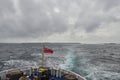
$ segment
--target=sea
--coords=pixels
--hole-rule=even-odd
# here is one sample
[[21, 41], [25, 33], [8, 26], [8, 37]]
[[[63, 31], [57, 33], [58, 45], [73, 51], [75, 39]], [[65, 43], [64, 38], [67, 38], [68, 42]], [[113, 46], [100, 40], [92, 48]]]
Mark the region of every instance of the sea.
[[56, 67], [56, 66], [62, 69], [64, 69], [72, 71], [77, 73], [84, 77], [88, 80], [120, 80], [120, 44], [111, 43], [97, 44], [91, 44], [73, 43], [0, 43], [0, 71], [6, 70], [8, 69], [21, 67], [30, 66], [37, 66], [41, 65], [42, 55], [42, 50], [43, 46], [44, 46], [53, 50], [55, 52], [52, 54], [45, 54], [45, 66], [51, 66]]

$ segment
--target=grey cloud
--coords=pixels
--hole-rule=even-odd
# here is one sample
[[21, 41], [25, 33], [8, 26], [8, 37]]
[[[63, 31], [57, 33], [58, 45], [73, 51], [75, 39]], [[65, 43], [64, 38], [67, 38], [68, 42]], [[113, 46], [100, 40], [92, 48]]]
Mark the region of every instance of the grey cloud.
[[[119, 20], [117, 16], [116, 17], [112, 14], [119, 13], [119, 10], [116, 11], [118, 12], [111, 12], [111, 10], [116, 10], [113, 8], [120, 7], [118, 4], [120, 3], [120, 2], [119, 0], [113, 1], [115, 0], [94, 0], [94, 1], [93, 5], [92, 2], [85, 6], [84, 4], [83, 9], [84, 9], [79, 15], [79, 17], [76, 23], [75, 27], [79, 29], [80, 27], [80, 30], [82, 26], [87, 32], [92, 32], [100, 27], [102, 24], [106, 23], [110, 24], [108, 23], [116, 22], [120, 22], [120, 18]], [[106, 27], [108, 27], [107, 25]]]
[[[37, 2], [34, 0], [17, 0], [19, 1], [19, 5], [18, 6], [21, 12], [21, 14], [16, 14], [16, 9], [12, 1], [14, 0], [0, 0], [0, 38], [34, 38], [46, 36], [50, 36], [50, 35], [58, 33], [61, 34], [67, 31], [70, 27], [74, 27], [74, 29], [83, 30], [84, 30], [89, 33], [94, 31], [98, 29], [103, 23], [108, 23], [108, 24], [112, 22], [119, 22], [120, 20], [116, 17], [112, 15], [111, 10], [112, 10], [116, 7], [119, 7], [120, 0], [61, 0], [38, 0], [38, 2]], [[76, 20], [73, 25], [72, 25], [68, 23], [70, 17]]]
[[98, 6], [103, 8], [104, 11], [107, 11], [114, 8], [119, 6], [120, 2], [120, 0], [97, 0], [97, 4]]
[[[33, 3], [35, 2], [30, 1], [25, 2], [21, 1], [21, 9], [23, 13], [23, 18], [22, 22], [23, 26], [28, 27], [28, 25], [31, 32], [32, 30], [39, 33], [40, 32], [42, 34], [48, 33], [47, 35], [52, 33], [59, 32], [63, 32], [65, 31], [67, 27], [65, 26], [67, 25], [64, 20], [65, 19], [58, 14], [57, 16], [53, 11], [54, 6], [48, 5], [53, 3], [48, 3], [45, 1], [43, 1], [39, 4]], [[27, 2], [28, 2], [29, 5], [26, 5]], [[48, 13], [50, 14], [47, 14]]]
[[0, 15], [1, 17], [5, 14], [13, 13], [14, 12], [14, 8], [12, 3], [11, 0], [0, 0]]
[[[8, 20], [5, 20], [5, 21], [1, 23], [2, 30], [1, 34], [5, 35], [2, 37], [31, 37], [29, 36], [34, 37], [38, 37], [40, 34], [40, 36], [49, 35], [56, 32], [64, 32], [66, 29], [67, 28], [63, 18], [61, 17], [57, 17], [59, 16], [54, 15], [53, 11], [49, 9], [49, 5], [48, 7], [46, 3], [46, 5], [45, 8], [43, 3], [41, 3], [36, 5], [33, 0], [29, 1], [30, 0], [26, 1], [28, 0], [22, 0], [24, 1], [20, 1], [20, 7], [22, 14], [22, 18], [17, 20], [16, 22], [16, 17], [14, 20], [14, 15], [12, 16], [12, 20], [11, 18], [8, 22]], [[48, 12], [46, 11], [51, 11], [50, 14], [53, 14], [50, 19], [49, 17], [48, 17], [46, 13]], [[9, 9], [8, 10], [9, 12]], [[14, 14], [14, 11], [13, 13]]]

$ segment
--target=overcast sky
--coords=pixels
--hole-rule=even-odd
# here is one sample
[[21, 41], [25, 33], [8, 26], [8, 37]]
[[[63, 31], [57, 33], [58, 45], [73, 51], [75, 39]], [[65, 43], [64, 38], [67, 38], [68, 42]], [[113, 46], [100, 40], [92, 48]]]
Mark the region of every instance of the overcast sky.
[[70, 42], [91, 43], [104, 43], [109, 42], [116, 43], [120, 43], [120, 0], [0, 0], [0, 42]]

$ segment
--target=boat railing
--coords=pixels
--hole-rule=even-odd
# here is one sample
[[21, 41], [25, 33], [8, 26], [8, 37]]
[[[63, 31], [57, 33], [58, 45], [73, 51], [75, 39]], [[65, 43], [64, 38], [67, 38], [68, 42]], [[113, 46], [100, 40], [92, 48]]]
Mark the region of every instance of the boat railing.
[[85, 78], [78, 74], [74, 72], [67, 70], [62, 69], [62, 72], [70, 74], [68, 73], [71, 73], [76, 76], [78, 80], [87, 80]]
[[0, 76], [3, 80], [4, 79], [6, 78], [6, 74], [11, 71], [28, 71], [29, 72], [32, 67], [33, 69], [33, 66], [26, 66], [24, 67], [14, 68], [6, 70], [0, 71]]
[[[5, 79], [6, 78], [6, 75], [8, 72], [10, 72], [10, 71], [17, 71], [18, 70], [19, 71], [27, 72], [28, 75], [30, 75], [31, 68], [37, 68], [38, 70], [39, 66], [25, 66], [25, 67], [19, 67], [20, 68], [8, 69], [8, 70], [0, 71], [0, 76], [2, 79]], [[79, 74], [75, 73], [76, 72], [68, 71], [69, 70], [59, 69], [63, 74], [69, 74], [69, 73], [75, 75], [78, 80], [87, 80], [84, 77], [80, 76]], [[55, 70], [55, 68], [54, 67], [51, 68], [51, 67], [47, 66], [48, 68], [53, 69]], [[57, 70], [57, 69], [56, 70]]]

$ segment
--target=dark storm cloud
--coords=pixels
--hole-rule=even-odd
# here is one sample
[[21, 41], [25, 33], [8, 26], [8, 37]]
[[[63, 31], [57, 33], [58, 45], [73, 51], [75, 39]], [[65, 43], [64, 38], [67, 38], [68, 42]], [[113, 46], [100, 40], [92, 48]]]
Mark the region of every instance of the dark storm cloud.
[[[74, 27], [74, 29], [80, 30], [84, 30], [89, 33], [93, 32], [98, 29], [99, 29], [100, 26], [105, 23], [119, 22], [120, 21], [118, 17], [114, 15], [113, 14], [116, 8], [119, 7], [120, 0], [61, 0], [63, 1], [59, 0], [0, 0], [0, 37], [1, 39], [12, 38], [34, 38], [41, 37], [41, 38], [45, 36], [46, 37], [57, 33], [61, 34], [64, 33], [70, 29], [68, 28]], [[115, 12], [115, 14], [116, 14], [120, 12]]]

